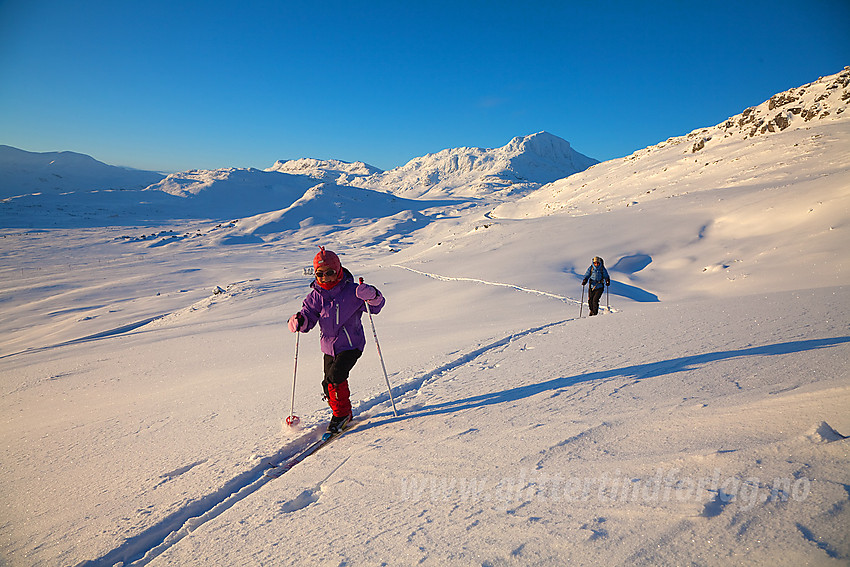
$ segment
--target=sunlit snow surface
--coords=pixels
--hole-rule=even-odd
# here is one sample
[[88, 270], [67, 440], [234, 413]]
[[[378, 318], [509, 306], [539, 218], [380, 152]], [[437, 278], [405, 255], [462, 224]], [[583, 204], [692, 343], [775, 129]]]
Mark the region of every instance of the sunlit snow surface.
[[[850, 134], [846, 72], [794, 90], [796, 100], [734, 116], [734, 127], [707, 128], [545, 185], [547, 179], [516, 181], [516, 191], [490, 169], [469, 182], [445, 176], [434, 190], [392, 192], [404, 173], [339, 162], [280, 162], [266, 171], [233, 169], [175, 174], [146, 190], [73, 187], [41, 194], [6, 192], [0, 206], [0, 384], [2, 388], [0, 562], [9, 565], [672, 565], [836, 565], [850, 562], [849, 307]], [[320, 244], [339, 252], [345, 267], [380, 288], [388, 303], [375, 322], [399, 415], [394, 418], [367, 317], [368, 346], [350, 379], [359, 427], [271, 482], [261, 472], [303, 448], [323, 430], [330, 414], [320, 397], [321, 365], [317, 331], [300, 339], [295, 404], [300, 428], [287, 428], [296, 341], [285, 325], [308, 291], [307, 267]], [[588, 318], [580, 280], [594, 255], [604, 257], [613, 281], [599, 317]], [[755, 123], [769, 124], [779, 112], [789, 116], [784, 128], [750, 134]]]

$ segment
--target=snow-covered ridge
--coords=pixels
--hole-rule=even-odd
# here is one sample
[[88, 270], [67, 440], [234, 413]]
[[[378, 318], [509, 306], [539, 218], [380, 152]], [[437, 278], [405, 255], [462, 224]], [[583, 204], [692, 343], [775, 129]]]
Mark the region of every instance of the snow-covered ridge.
[[161, 192], [185, 199], [178, 207], [186, 212], [209, 218], [242, 217], [287, 207], [300, 197], [311, 187], [317, 184], [317, 179], [304, 175], [295, 175], [274, 171], [264, 171], [252, 168], [221, 168], [212, 170], [193, 170], [171, 174], [161, 181], [146, 188], [145, 192]]
[[292, 160], [279, 160], [271, 167], [264, 171], [274, 171], [298, 175], [305, 175], [321, 181], [330, 181], [343, 185], [348, 184], [351, 179], [368, 177], [383, 172], [380, 169], [362, 162], [346, 162], [338, 160], [322, 160], [311, 158], [303, 158]]
[[[125, 223], [136, 209], [148, 220], [153, 216], [164, 218], [201, 218], [220, 219], [251, 216], [286, 209], [313, 187], [323, 183], [336, 187], [372, 191], [408, 199], [486, 199], [495, 203], [518, 197], [549, 182], [585, 169], [597, 161], [573, 150], [569, 142], [545, 132], [517, 137], [503, 147], [494, 149], [472, 148], [447, 149], [412, 160], [404, 166], [386, 172], [365, 163], [307, 158], [277, 161], [268, 169], [230, 167], [206, 170], [196, 169], [168, 174], [135, 171], [106, 165], [86, 155], [67, 152], [36, 154], [5, 146], [0, 149], [0, 199], [17, 197], [15, 205], [3, 212], [22, 226], [46, 222], [51, 226], [61, 226], [63, 218], [76, 225], [83, 216], [89, 224], [96, 223], [89, 205], [80, 205], [81, 200], [94, 198], [90, 192], [108, 189], [122, 189], [122, 196], [101, 197], [98, 209], [106, 217], [117, 218], [115, 208], [119, 206]], [[391, 203], [389, 217], [398, 214], [397, 206]], [[147, 191], [144, 196], [133, 195], [130, 189]], [[18, 209], [27, 211], [29, 222], [18, 213]], [[47, 189], [58, 195], [45, 196]], [[305, 216], [324, 217], [324, 213]], [[332, 208], [335, 203], [321, 203]], [[180, 198], [169, 201], [165, 196]]]
[[532, 135], [516, 137], [503, 147], [492, 149], [464, 147], [447, 149], [411, 160], [405, 165], [368, 178], [358, 184], [409, 198], [485, 197], [500, 193], [504, 195], [515, 195], [517, 190], [525, 191], [584, 170], [599, 161], [574, 151], [568, 142], [547, 132], [540, 132]]
[[[225, 168], [213, 170], [195, 170], [172, 174], [159, 183], [150, 186], [145, 191], [162, 192], [183, 199], [174, 207], [174, 211], [190, 209], [209, 218], [242, 217], [241, 221], [221, 228], [209, 240], [214, 243], [262, 243], [265, 238], [273, 239], [282, 232], [301, 230], [305, 233], [325, 230], [334, 226], [370, 224], [377, 235], [381, 234], [380, 223], [394, 228], [397, 224], [422, 223], [418, 211], [431, 205], [400, 198], [385, 192], [322, 180], [335, 178], [338, 173], [343, 180], [358, 171], [379, 171], [363, 164], [347, 168], [345, 162], [331, 162], [307, 159], [276, 163], [276, 167], [268, 170]], [[409, 214], [399, 216], [405, 210]]]
[[[227, 184], [231, 190], [240, 187], [244, 190], [259, 188], [266, 188], [271, 189], [280, 184], [287, 176], [267, 172], [252, 168], [221, 168], [212, 170], [192, 170], [170, 174], [165, 179], [146, 188], [150, 191], [161, 191], [175, 196], [184, 197], [196, 196], [214, 187], [219, 188]], [[238, 191], [232, 196], [239, 197]]]
[[362, 162], [349, 162], [308, 158], [278, 161], [266, 170], [227, 168], [212, 170], [195, 170], [173, 174], [148, 189], [185, 197], [199, 195], [215, 187], [217, 191], [240, 191], [281, 183], [281, 175], [300, 180], [298, 184], [306, 189], [320, 182], [374, 190], [410, 199], [471, 198], [489, 197], [498, 199], [520, 194], [583, 170], [598, 162], [573, 150], [569, 142], [546, 132], [516, 137], [503, 147], [492, 149], [462, 147], [447, 149], [412, 160], [402, 167], [384, 171]]
[[779, 93], [757, 106], [749, 108], [712, 128], [695, 130], [683, 138], [670, 139], [678, 142], [695, 140], [691, 149], [692, 153], [698, 152], [718, 136], [747, 138], [780, 132], [790, 128], [803, 128], [817, 122], [845, 120], [849, 117], [845, 112], [850, 101], [850, 67], [846, 67], [842, 72], [821, 78], [817, 81]]
[[87, 155], [68, 151], [56, 152], [31, 152], [0, 144], [0, 199], [37, 192], [57, 192], [78, 190], [141, 189], [162, 179], [164, 175], [157, 172], [138, 170], [105, 164]]
[[[712, 127], [702, 128], [637, 151], [628, 156], [599, 164], [587, 170], [544, 186], [520, 200], [500, 205], [494, 212], [496, 217], [524, 218], [562, 212], [578, 215], [609, 211], [663, 198], [671, 198], [693, 192], [725, 187], [747, 187], [756, 184], [770, 185], [812, 169], [805, 163], [831, 148], [846, 147], [850, 134], [850, 113], [846, 112], [850, 96], [850, 67], [815, 82], [777, 94], [761, 104], [747, 109]], [[845, 151], [831, 155], [836, 171], [850, 167], [850, 155]]]
[[423, 218], [419, 211], [426, 208], [426, 204], [393, 196], [385, 193], [368, 189], [338, 185], [329, 182], [316, 184], [289, 205], [278, 209], [244, 218], [237, 224], [232, 223], [213, 238], [212, 242], [222, 244], [262, 243], [266, 239], [275, 240], [287, 232], [298, 231], [306, 237], [311, 234], [322, 234], [334, 227], [346, 227], [356, 232], [357, 227], [364, 227], [368, 235], [361, 237], [365, 242], [378, 240], [404, 229], [399, 227], [410, 226], [421, 227]]
[[696, 129], [684, 136], [672, 137], [665, 141], [635, 152], [626, 159], [634, 160], [658, 150], [674, 146], [683, 146], [681, 152], [694, 154], [727, 140], [744, 140], [791, 130], [847, 120], [850, 116], [846, 111], [850, 98], [850, 66], [841, 72], [821, 78], [817, 81], [776, 94], [759, 105], [747, 109], [712, 127]]

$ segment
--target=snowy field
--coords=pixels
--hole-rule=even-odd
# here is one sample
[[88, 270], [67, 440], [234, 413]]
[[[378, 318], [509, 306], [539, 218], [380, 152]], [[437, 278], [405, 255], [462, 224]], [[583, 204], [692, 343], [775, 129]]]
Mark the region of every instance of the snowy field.
[[[468, 169], [454, 186], [438, 161], [464, 150], [427, 155], [439, 200], [408, 199], [417, 183], [404, 170], [300, 174], [280, 161], [267, 171], [233, 169], [168, 176], [157, 189], [8, 192], [0, 203], [0, 440], [2, 500], [0, 566], [207, 565], [850, 565], [850, 248], [850, 127], [846, 107], [850, 70], [790, 92], [805, 112], [765, 105], [720, 124], [543, 185], [524, 176], [514, 191], [505, 177], [472, 178]], [[357, 427], [275, 480], [263, 476], [264, 469], [298, 452], [323, 431], [331, 414], [320, 398], [321, 364], [317, 331], [300, 337], [295, 408], [300, 427], [287, 428], [296, 342], [285, 323], [307, 293], [310, 277], [304, 273], [320, 243], [339, 253], [345, 267], [380, 288], [388, 302], [375, 322], [399, 415], [394, 418], [367, 317], [368, 348], [350, 378]], [[580, 279], [594, 254], [604, 257], [613, 281], [600, 316], [588, 318]], [[752, 134], [753, 113], [768, 122], [779, 112], [789, 121], [776, 131]], [[507, 151], [466, 151], [481, 160]], [[492, 183], [499, 197], [488, 198], [481, 183]]]

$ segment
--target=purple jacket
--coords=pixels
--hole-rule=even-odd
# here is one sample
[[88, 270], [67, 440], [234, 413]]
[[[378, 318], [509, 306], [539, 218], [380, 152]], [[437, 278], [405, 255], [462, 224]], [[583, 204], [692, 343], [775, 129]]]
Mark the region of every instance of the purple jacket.
[[[323, 353], [333, 356], [347, 350], [364, 350], [366, 342], [364, 330], [361, 321], [361, 316], [366, 310], [365, 302], [354, 295], [357, 286], [352, 275], [347, 269], [343, 268], [343, 280], [330, 290], [322, 289], [315, 280], [311, 285], [312, 290], [304, 300], [300, 313], [305, 319], [298, 331], [308, 333], [318, 322], [321, 334], [320, 344]], [[379, 313], [386, 302], [380, 292], [376, 299], [371, 300], [369, 307], [373, 315]]]

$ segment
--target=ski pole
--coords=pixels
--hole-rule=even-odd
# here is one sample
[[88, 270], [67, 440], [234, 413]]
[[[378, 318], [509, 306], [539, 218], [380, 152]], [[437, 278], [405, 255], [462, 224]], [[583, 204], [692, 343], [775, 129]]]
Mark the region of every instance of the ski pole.
[[[368, 301], [364, 301], [369, 318], [375, 341], [377, 350], [386, 382], [394, 416], [398, 417], [392, 393], [391, 386], [389, 381], [377, 335], [370, 307]], [[362, 277], [359, 278], [359, 283], [363, 285], [364, 281]]]
[[610, 282], [606, 287], [606, 306], [610, 314]]
[[583, 307], [584, 289], [584, 285], [586, 284], [582, 284], [582, 291], [580, 305], [580, 313], [579, 318], [583, 317], [582, 316]]
[[293, 382], [291, 400], [291, 407], [290, 414], [286, 419], [286, 424], [291, 427], [297, 425], [301, 419], [294, 415], [294, 404], [296, 383], [297, 371], [297, 364], [298, 354], [300, 335], [300, 331], [296, 333], [296, 340], [294, 362]]

